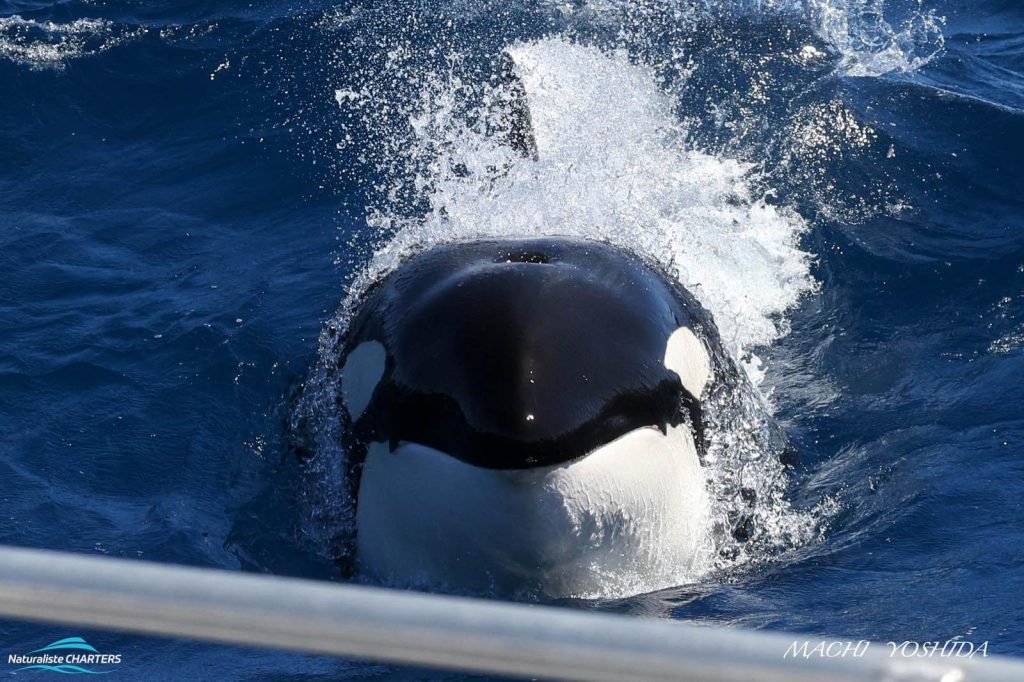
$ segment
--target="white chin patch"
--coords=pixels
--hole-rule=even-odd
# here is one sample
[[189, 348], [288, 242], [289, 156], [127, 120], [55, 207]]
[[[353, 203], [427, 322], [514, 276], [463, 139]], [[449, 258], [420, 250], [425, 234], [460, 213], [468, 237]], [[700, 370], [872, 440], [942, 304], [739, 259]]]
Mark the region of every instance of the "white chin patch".
[[342, 371], [341, 390], [344, 404], [353, 422], [359, 417], [369, 404], [373, 393], [384, 374], [386, 362], [386, 350], [379, 341], [367, 341], [356, 347], [348, 356]]
[[707, 350], [690, 328], [682, 327], [672, 333], [667, 343], [664, 364], [667, 368], [677, 373], [681, 379], [683, 385], [698, 401], [711, 376], [710, 359]]
[[384, 443], [371, 443], [362, 474], [357, 511], [357, 554], [361, 570], [389, 583], [438, 586], [477, 592], [512, 592], [535, 589], [554, 597], [617, 598], [692, 582], [710, 566], [709, 506], [704, 477], [689, 428], [683, 425], [664, 434], [654, 428], [639, 428], [571, 463], [528, 470], [490, 470], [473, 466], [427, 447], [404, 442], [392, 453]]

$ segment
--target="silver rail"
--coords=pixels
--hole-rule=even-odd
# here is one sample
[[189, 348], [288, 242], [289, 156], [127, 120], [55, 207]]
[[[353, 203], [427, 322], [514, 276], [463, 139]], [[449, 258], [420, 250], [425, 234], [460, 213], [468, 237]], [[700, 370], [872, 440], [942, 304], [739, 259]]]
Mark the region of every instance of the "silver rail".
[[787, 656], [794, 643], [831, 641], [798, 636], [724, 629], [534, 605], [517, 604], [279, 577], [27, 549], [1, 548], [0, 553], [0, 616], [4, 617], [289, 650], [410, 665], [518, 676], [571, 680], [675, 680], [707, 682], [800, 682], [807, 681], [952, 682], [1024, 680], [1024, 662], [999, 657], [947, 658], [891, 658], [884, 645], [870, 646], [863, 656], [821, 657]]

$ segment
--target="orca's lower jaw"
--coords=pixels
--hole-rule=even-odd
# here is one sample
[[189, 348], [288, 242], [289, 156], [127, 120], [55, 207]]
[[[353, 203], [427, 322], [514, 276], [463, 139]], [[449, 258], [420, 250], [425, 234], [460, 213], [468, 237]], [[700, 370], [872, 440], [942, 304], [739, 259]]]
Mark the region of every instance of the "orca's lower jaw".
[[363, 468], [357, 506], [357, 555], [361, 572], [387, 583], [477, 593], [519, 593], [533, 590], [552, 597], [620, 597], [682, 584], [704, 569], [711, 559], [706, 484], [689, 427], [685, 423], [664, 432], [652, 427], [636, 429], [572, 462], [524, 469], [490, 469], [475, 466], [434, 449], [413, 443], [401, 443], [393, 450], [385, 443], [371, 443]]

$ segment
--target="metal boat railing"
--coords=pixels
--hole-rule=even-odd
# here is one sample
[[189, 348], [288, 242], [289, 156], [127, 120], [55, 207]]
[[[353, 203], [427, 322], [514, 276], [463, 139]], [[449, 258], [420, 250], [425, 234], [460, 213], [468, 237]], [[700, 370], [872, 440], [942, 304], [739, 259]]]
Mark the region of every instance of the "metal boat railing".
[[1024, 662], [1004, 657], [891, 656], [891, 648], [880, 644], [851, 648], [850, 643], [781, 634], [698, 626], [643, 618], [272, 576], [20, 548], [0, 548], [0, 617], [280, 649], [408, 665], [524, 677], [566, 680], [679, 680], [699, 682], [801, 682], [805, 681], [952, 682], [1024, 680]]

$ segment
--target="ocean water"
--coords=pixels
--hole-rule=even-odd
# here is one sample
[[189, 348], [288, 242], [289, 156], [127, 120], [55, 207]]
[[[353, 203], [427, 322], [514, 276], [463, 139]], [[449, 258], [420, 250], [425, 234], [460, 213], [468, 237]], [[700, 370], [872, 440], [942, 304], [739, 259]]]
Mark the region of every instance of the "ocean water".
[[[341, 567], [349, 550], [351, 503], [343, 496], [337, 426], [323, 406], [336, 390], [323, 371], [357, 294], [417, 248], [476, 237], [564, 234], [614, 241], [664, 264], [712, 311], [729, 349], [757, 388], [739, 413], [721, 422], [710, 476], [720, 526], [715, 564], [668, 587], [637, 577], [554, 604], [717, 625], [897, 641], [989, 641], [988, 653], [1024, 655], [1024, 456], [1024, 6], [1013, 0], [774, 0], [278, 3], [0, 0], [0, 541], [7, 544], [329, 580], [364, 580]], [[101, 650], [123, 653], [121, 672], [137, 679], [459, 679], [454, 675], [274, 652], [8, 622], [0, 624], [1, 654], [22, 653], [79, 634]], [[486, 133], [496, 54], [510, 53], [527, 91], [539, 148], [538, 161], [518, 159]], [[301, 465], [293, 453], [297, 437], [312, 443], [316, 457]], [[780, 465], [781, 432], [799, 458], [793, 468]]]

